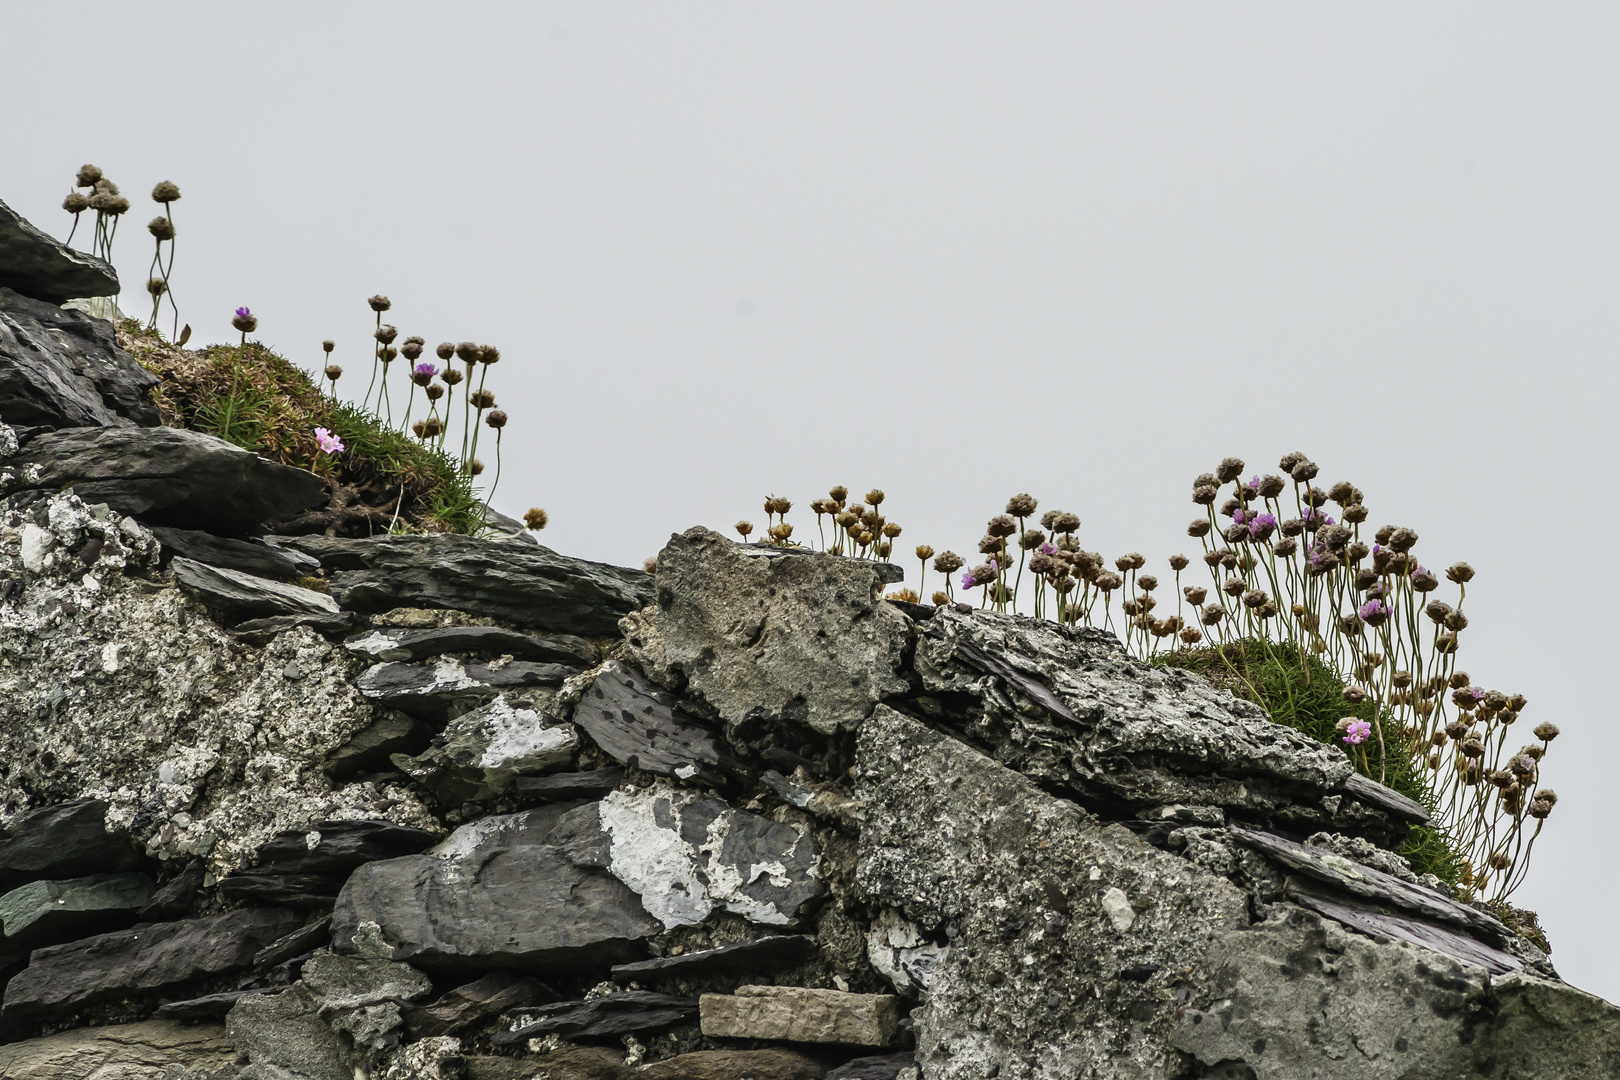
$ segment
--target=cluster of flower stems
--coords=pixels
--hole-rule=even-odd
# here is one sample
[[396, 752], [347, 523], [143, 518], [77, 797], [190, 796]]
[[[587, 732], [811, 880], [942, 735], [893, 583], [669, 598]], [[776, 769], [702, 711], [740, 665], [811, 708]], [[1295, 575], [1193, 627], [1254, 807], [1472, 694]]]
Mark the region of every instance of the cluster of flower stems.
[[[998, 612], [1028, 613], [1066, 625], [1113, 629], [1129, 651], [1146, 660], [1176, 649], [1222, 649], [1246, 640], [1293, 647], [1275, 650], [1278, 658], [1314, 656], [1343, 677], [1346, 705], [1372, 704], [1376, 725], [1346, 715], [1338, 735], [1363, 772], [1384, 781], [1393, 755], [1403, 755], [1428, 776], [1435, 826], [1461, 856], [1459, 883], [1475, 896], [1504, 899], [1523, 881], [1534, 845], [1558, 797], [1541, 783], [1541, 763], [1559, 729], [1549, 721], [1534, 728], [1532, 740], [1519, 746], [1511, 731], [1528, 705], [1524, 695], [1484, 689], [1458, 666], [1467, 585], [1475, 571], [1462, 561], [1437, 574], [1416, 561], [1416, 532], [1392, 525], [1363, 532], [1368, 516], [1361, 490], [1344, 481], [1326, 490], [1312, 484], [1319, 470], [1303, 453], [1282, 457], [1278, 473], [1242, 478], [1245, 463], [1231, 457], [1193, 482], [1193, 501], [1204, 509], [1186, 531], [1201, 544], [1208, 583], [1185, 554], [1168, 558], [1176, 612], [1159, 612], [1161, 581], [1137, 552], [1109, 559], [1081, 547], [1078, 515], [1050, 509], [1036, 521], [1037, 499], [1020, 493], [988, 522], [976, 566], [955, 553], [918, 545], [919, 587], [891, 593], [890, 599], [920, 603], [930, 567], [945, 580], [929, 599], [936, 605], [967, 602]], [[844, 487], [813, 503], [821, 551], [889, 562], [900, 527], [881, 515], [882, 490], [852, 504]], [[788, 499], [767, 498], [767, 544], [793, 545]], [[735, 527], [746, 542], [754, 526], [742, 520]], [[1442, 577], [1456, 590], [1452, 599], [1441, 599]]]
[[[92, 254], [111, 264], [113, 243], [120, 218], [132, 208], [129, 200], [98, 166], [85, 163], [76, 174], [74, 187], [64, 199], [62, 208], [73, 215], [74, 221], [66, 242], [71, 244], [83, 213], [88, 210], [95, 212]], [[163, 214], [151, 220], [147, 227], [157, 244], [148, 273], [147, 290], [154, 304], [147, 328], [155, 330], [162, 304], [167, 297], [174, 317], [170, 340], [183, 345], [189, 337], [189, 326], [182, 332], [171, 286], [176, 234], [171, 205], [180, 199], [180, 189], [170, 181], [161, 181], [152, 190], [152, 199], [163, 208]]]

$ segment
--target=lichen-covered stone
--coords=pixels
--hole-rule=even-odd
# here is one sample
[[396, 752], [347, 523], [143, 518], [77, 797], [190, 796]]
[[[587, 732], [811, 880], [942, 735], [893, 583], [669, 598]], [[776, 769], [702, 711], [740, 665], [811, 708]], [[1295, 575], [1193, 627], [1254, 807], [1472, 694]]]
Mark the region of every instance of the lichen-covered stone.
[[10, 1080], [173, 1080], [177, 1068], [184, 1079], [233, 1073], [234, 1052], [223, 1027], [217, 1024], [183, 1024], [166, 1020], [76, 1029], [0, 1045], [0, 1075]]
[[[430, 829], [442, 828], [407, 788], [367, 783], [335, 785], [320, 767], [323, 759], [372, 722], [372, 707], [351, 684], [362, 664], [306, 627], [289, 631], [256, 648], [236, 639], [180, 590], [129, 577], [124, 571], [154, 564], [157, 547], [144, 527], [59, 494], [19, 512], [0, 508], [0, 589], [13, 585], [0, 604], [0, 755], [10, 768], [0, 785], [0, 809], [10, 819], [37, 807], [90, 797], [105, 801], [107, 828], [131, 833], [154, 857], [205, 859], [216, 875], [236, 868], [277, 832], [335, 818], [377, 818]], [[24, 560], [25, 533], [38, 537], [33, 569]]]
[[524, 703], [511, 701], [504, 695], [451, 721], [432, 747], [413, 757], [400, 754], [394, 758], [395, 765], [429, 789], [444, 805], [457, 806], [468, 800], [487, 801], [508, 791], [519, 776], [545, 773], [568, 766], [579, 745], [579, 734], [573, 726]]
[[731, 725], [761, 720], [804, 724], [823, 734], [856, 727], [882, 697], [907, 688], [899, 673], [910, 621], [880, 595], [891, 575], [882, 564], [805, 552], [779, 557], [735, 543], [708, 529], [695, 528], [673, 537], [657, 558], [657, 604], [624, 623], [634, 657], [654, 679], [701, 702]]

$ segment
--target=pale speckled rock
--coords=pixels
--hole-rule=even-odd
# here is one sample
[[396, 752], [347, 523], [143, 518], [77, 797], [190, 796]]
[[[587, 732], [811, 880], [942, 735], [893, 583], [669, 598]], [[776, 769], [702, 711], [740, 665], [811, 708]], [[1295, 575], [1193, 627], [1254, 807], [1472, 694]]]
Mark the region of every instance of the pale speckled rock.
[[[1354, 770], [1343, 752], [1269, 720], [1263, 710], [1181, 669], [1149, 666], [1128, 656], [1113, 636], [1098, 630], [1065, 628], [1043, 620], [984, 612], [965, 614], [948, 607], [938, 610], [919, 633], [914, 665], [929, 696], [914, 705], [931, 719], [959, 727], [1000, 762], [1118, 817], [1169, 804], [1227, 808], [1298, 831], [1370, 832], [1381, 837], [1393, 828], [1388, 818], [1346, 796], [1343, 785]], [[942, 696], [963, 693], [978, 696], [983, 709], [962, 717], [949, 716]]]
[[893, 577], [891, 565], [805, 552], [782, 556], [737, 544], [712, 531], [696, 527], [674, 537], [658, 556], [655, 605], [624, 620], [623, 628], [637, 662], [656, 680], [701, 702], [731, 725], [762, 719], [805, 724], [822, 734], [857, 727], [882, 697], [907, 689], [899, 673], [910, 620], [881, 598], [883, 585]]
[[1280, 909], [1264, 923], [1220, 939], [1188, 984], [1194, 992], [1175, 1023], [1171, 1041], [1206, 1065], [1245, 1066], [1256, 1080], [1396, 1080], [1484, 1076], [1536, 1080], [1620, 1076], [1620, 1008], [1568, 985], [1521, 972], [1492, 980], [1487, 972], [1422, 949], [1365, 938], [1304, 910]]
[[0, 1075], [10, 1080], [173, 1080], [175, 1067], [186, 1069], [186, 1080], [217, 1071], [220, 1077], [233, 1072], [234, 1052], [223, 1027], [217, 1024], [181, 1024], [163, 1019], [138, 1023], [79, 1029], [0, 1045]]
[[739, 987], [734, 995], [702, 994], [700, 1024], [704, 1036], [769, 1039], [806, 1043], [820, 1043], [880, 1047], [891, 1045], [898, 1032], [898, 999], [889, 995], [856, 994], [832, 990], [800, 987], [751, 985]]
[[[0, 600], [0, 753], [12, 768], [0, 785], [0, 807], [8, 819], [39, 805], [90, 797], [106, 800], [109, 828], [129, 830], [154, 856], [206, 858], [215, 874], [236, 868], [277, 832], [327, 819], [386, 817], [395, 822], [435, 830], [442, 828], [408, 789], [367, 783], [334, 787], [319, 763], [372, 721], [372, 707], [350, 682], [363, 665], [307, 628], [291, 630], [258, 649], [236, 640], [183, 592], [128, 578], [123, 569], [152, 565], [157, 549], [146, 529], [62, 494], [26, 510], [27, 522], [48, 534], [51, 546], [40, 572], [22, 570], [21, 531], [0, 508], [0, 581], [23, 579], [23, 590]], [[92, 565], [79, 554], [94, 540], [104, 541]], [[381, 815], [372, 805], [386, 798], [391, 804]]]
[[[944, 950], [930, 977], [925, 1003], [914, 1015], [919, 1060], [929, 1080], [1056, 1080], [1084, 1076], [1152, 1080], [1174, 1076], [1180, 1054], [1168, 1044], [1178, 976], [1220, 934], [1248, 927], [1248, 896], [1226, 880], [1152, 847], [1119, 825], [1102, 825], [1072, 803], [1048, 795], [1025, 778], [960, 743], [881, 706], [860, 733], [857, 751], [858, 793], [869, 806], [860, 842], [857, 880], [863, 896], [894, 908]], [[1133, 915], [1129, 929], [1119, 930], [1104, 903], [1111, 890], [1122, 892]]]
[[249, 1062], [240, 1080], [354, 1080], [354, 1072], [344, 1061], [343, 1048], [336, 1034], [319, 1016], [316, 1000], [300, 983], [280, 993], [250, 996], [237, 1001], [226, 1017], [226, 1029], [237, 1053]]
[[380, 1080], [464, 1080], [466, 1073], [466, 1062], [461, 1052], [461, 1041], [455, 1037], [435, 1036], [422, 1039], [398, 1050], [387, 1062], [380, 1074]]

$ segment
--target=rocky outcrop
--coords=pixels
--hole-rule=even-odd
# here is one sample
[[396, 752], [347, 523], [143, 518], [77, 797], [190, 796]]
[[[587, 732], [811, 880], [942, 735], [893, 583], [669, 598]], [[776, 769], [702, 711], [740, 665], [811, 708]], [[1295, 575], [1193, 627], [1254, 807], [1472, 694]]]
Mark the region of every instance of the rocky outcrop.
[[98, 427], [66, 429], [35, 436], [11, 462], [18, 470], [33, 470], [30, 479], [12, 486], [59, 490], [70, 487], [87, 504], [105, 504], [117, 513], [137, 516], [151, 522], [232, 535], [249, 533], [265, 521], [313, 506], [325, 498], [324, 482], [309, 472], [276, 463], [213, 436], [177, 428]]
[[14, 290], [53, 306], [75, 298], [115, 296], [120, 288], [116, 270], [103, 260], [68, 247], [40, 231], [4, 203], [0, 201], [0, 289]]
[[[111, 324], [77, 311], [60, 308], [0, 286], [0, 419], [12, 425], [53, 428], [134, 425], [150, 426], [159, 423], [159, 413], [147, 399], [147, 392], [158, 381], [117, 345]], [[0, 209], [0, 233], [3, 229], [4, 212]], [[0, 267], [7, 265], [0, 254]]]

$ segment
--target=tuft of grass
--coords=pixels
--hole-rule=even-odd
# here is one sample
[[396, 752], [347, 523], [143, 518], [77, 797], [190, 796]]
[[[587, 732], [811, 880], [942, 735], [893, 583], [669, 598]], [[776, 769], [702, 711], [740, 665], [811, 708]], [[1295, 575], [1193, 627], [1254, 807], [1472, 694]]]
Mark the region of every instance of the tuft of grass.
[[[261, 344], [215, 345], [194, 351], [177, 348], [133, 320], [120, 323], [121, 344], [161, 381], [151, 395], [166, 424], [209, 433], [278, 462], [314, 472], [326, 480], [333, 499], [325, 521], [319, 510], [289, 523], [297, 531], [335, 530], [336, 535], [360, 535], [388, 531], [476, 533], [483, 526], [480, 503], [468, 478], [447, 455], [391, 428], [370, 411], [327, 397], [309, 374]], [[325, 427], [342, 440], [346, 448], [336, 456], [321, 452], [313, 434], [316, 427]]]
[[[1248, 638], [1220, 645], [1159, 654], [1152, 662], [1190, 670], [1266, 709], [1274, 721], [1343, 750], [1337, 726], [1345, 716], [1366, 720], [1382, 731], [1387, 751], [1383, 781], [1389, 788], [1434, 810], [1434, 800], [1422, 765], [1406, 751], [1403, 733], [1393, 719], [1370, 701], [1352, 705], [1343, 698], [1345, 681], [1317, 657], [1303, 653], [1290, 643]], [[1399, 852], [1418, 874], [1431, 873], [1454, 887], [1458, 882], [1460, 857], [1441, 830], [1413, 826]], [[1354, 754], [1347, 754], [1355, 768], [1378, 781], [1376, 735], [1368, 742], [1370, 767]]]

